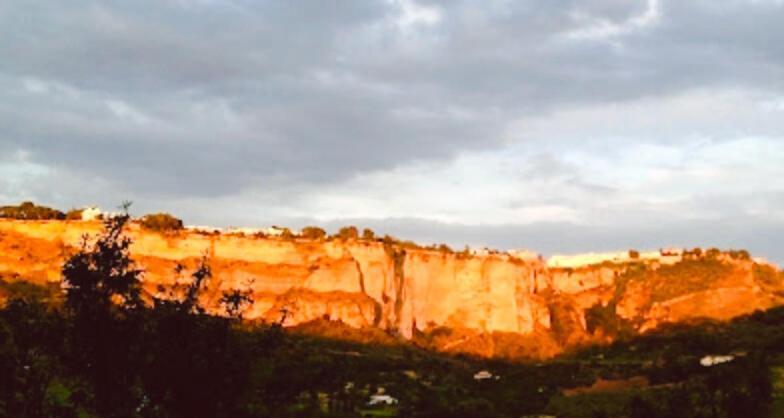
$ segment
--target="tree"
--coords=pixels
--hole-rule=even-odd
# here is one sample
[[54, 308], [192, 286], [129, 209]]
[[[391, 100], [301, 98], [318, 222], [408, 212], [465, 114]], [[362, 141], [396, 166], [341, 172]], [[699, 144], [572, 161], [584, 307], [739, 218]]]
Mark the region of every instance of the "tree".
[[315, 240], [322, 239], [327, 235], [325, 230], [319, 227], [315, 226], [307, 226], [302, 229], [301, 232], [302, 237]]
[[65, 215], [65, 219], [68, 220], [80, 220], [82, 219], [82, 215], [84, 211], [83, 209], [70, 209]]
[[142, 271], [136, 267], [130, 256], [130, 239], [121, 234], [130, 217], [127, 212], [119, 216], [109, 218], [104, 221], [105, 232], [90, 246], [85, 236], [81, 250], [67, 261], [62, 269], [63, 281], [66, 293], [66, 306], [73, 315], [87, 315], [108, 314], [114, 305], [126, 309], [134, 309], [141, 306], [140, 289]]
[[705, 254], [706, 258], [713, 259], [718, 259], [721, 255], [721, 251], [717, 248], [709, 248], [709, 249], [705, 251]]
[[88, 245], [86, 236], [83, 242], [81, 250], [65, 263], [62, 273], [66, 296], [66, 309], [72, 320], [73, 331], [70, 358], [74, 368], [82, 370], [91, 384], [95, 399], [95, 407], [99, 416], [114, 417], [124, 417], [139, 404], [139, 394], [136, 386], [141, 354], [137, 348], [142, 330], [141, 317], [143, 305], [140, 295], [140, 282], [142, 271], [136, 267], [129, 254], [131, 240], [121, 234], [130, 217], [127, 212], [128, 205], [124, 205], [124, 214], [104, 220], [105, 231], [92, 245]]
[[362, 232], [362, 238], [366, 240], [375, 240], [375, 235], [374, 231], [369, 228], [365, 228]]
[[0, 218], [7, 218], [21, 220], [60, 220], [65, 218], [65, 214], [58, 210], [43, 206], [37, 206], [32, 202], [26, 201], [17, 206], [6, 206], [0, 207]]
[[177, 231], [183, 229], [183, 221], [167, 213], [156, 213], [154, 214], [149, 214], [142, 217], [141, 222], [142, 227], [151, 230], [160, 232]]
[[358, 229], [354, 226], [345, 226], [347, 227], [342, 227], [338, 232], [338, 237], [344, 240], [353, 239], [357, 239], [359, 235]]
[[230, 317], [241, 320], [245, 309], [254, 303], [250, 291], [243, 291], [235, 288], [234, 290], [224, 293], [220, 300], [220, 303], [224, 308], [226, 312]]

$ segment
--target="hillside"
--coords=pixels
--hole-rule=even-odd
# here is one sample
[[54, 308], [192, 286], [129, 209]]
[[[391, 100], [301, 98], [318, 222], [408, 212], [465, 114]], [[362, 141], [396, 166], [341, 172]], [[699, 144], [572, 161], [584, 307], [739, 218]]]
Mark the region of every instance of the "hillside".
[[[249, 293], [254, 302], [243, 314], [250, 321], [277, 321], [285, 310], [287, 327], [321, 320], [340, 321], [355, 329], [374, 328], [440, 351], [512, 358], [529, 357], [550, 357], [568, 349], [592, 342], [609, 342], [621, 336], [633, 335], [662, 326], [701, 318], [723, 320], [784, 304], [784, 285], [781, 272], [771, 266], [755, 262], [743, 252], [692, 252], [674, 259], [640, 258], [571, 267], [552, 267], [540, 259], [493, 252], [475, 254], [419, 248], [401, 243], [378, 240], [264, 237], [187, 231], [164, 233], [149, 231], [133, 222], [126, 231], [132, 241], [131, 254], [144, 270], [143, 289], [147, 296], [164, 296], [189, 279], [173, 273], [179, 264], [189, 272], [205, 257], [214, 274], [201, 302], [211, 313], [223, 312], [218, 300], [225, 291], [238, 290]], [[6, 282], [59, 283], [62, 262], [79, 248], [84, 236], [94, 236], [102, 230], [101, 222], [0, 220], [0, 278]]]

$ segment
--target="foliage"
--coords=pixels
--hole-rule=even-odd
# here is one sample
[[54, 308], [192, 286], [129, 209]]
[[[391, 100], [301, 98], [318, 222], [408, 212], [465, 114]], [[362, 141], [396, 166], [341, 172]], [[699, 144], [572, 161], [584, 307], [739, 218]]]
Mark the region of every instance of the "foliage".
[[369, 228], [364, 228], [362, 232], [362, 238], [365, 240], [375, 240], [375, 234], [373, 230]]
[[84, 211], [83, 209], [72, 209], [67, 212], [66, 211], [65, 218], [67, 220], [82, 220], [82, 215]]
[[81, 250], [66, 262], [63, 268], [63, 280], [66, 291], [66, 305], [70, 312], [78, 317], [87, 317], [97, 315], [108, 315], [109, 311], [118, 305], [123, 309], [129, 310], [138, 309], [141, 304], [140, 292], [141, 270], [136, 268], [130, 257], [130, 239], [122, 235], [123, 229], [130, 218], [128, 213], [104, 220], [105, 233], [91, 245], [84, 241]]
[[604, 305], [597, 303], [585, 311], [586, 326], [589, 333], [593, 333], [601, 329], [604, 335], [616, 338], [628, 338], [634, 331], [632, 324], [616, 315], [616, 304], [614, 301]]
[[0, 218], [7, 218], [21, 220], [60, 220], [65, 219], [65, 214], [58, 210], [43, 206], [36, 206], [33, 202], [26, 201], [17, 206], [4, 206], [0, 207]]
[[655, 269], [640, 263], [629, 267], [616, 281], [616, 298], [623, 294], [627, 285], [632, 282], [645, 282], [650, 287], [654, 302], [673, 298], [691, 292], [700, 290], [713, 283], [729, 278], [734, 272], [733, 266], [718, 259], [712, 258], [688, 258], [672, 265], [664, 265]]
[[177, 231], [183, 229], [183, 221], [167, 213], [156, 213], [154, 214], [149, 214], [142, 217], [140, 222], [142, 227], [154, 231], [162, 232], [173, 231]]
[[301, 236], [305, 238], [312, 239], [321, 239], [325, 238], [327, 234], [325, 230], [319, 227], [315, 226], [306, 226], [301, 231]]
[[296, 238], [294, 233], [288, 228], [282, 228], [282, 233], [281, 231], [280, 237], [285, 240], [293, 240]]
[[341, 228], [340, 228], [337, 234], [337, 237], [344, 240], [357, 239], [359, 235], [358, 229], [354, 226], [346, 226]]
[[[91, 243], [87, 243], [64, 265], [65, 309], [51, 304], [56, 288], [40, 289], [28, 284], [0, 282], [0, 291], [11, 300], [0, 310], [0, 416], [27, 417], [125, 417], [154, 418], [183, 417], [356, 417], [358, 413], [421, 417], [516, 417], [548, 413], [563, 417], [730, 417], [765, 416], [771, 403], [770, 367], [780, 367], [784, 341], [784, 307], [761, 312], [725, 324], [709, 322], [668, 327], [609, 345], [592, 347], [545, 362], [511, 362], [462, 356], [438, 355], [402, 341], [380, 330], [357, 330], [335, 321], [321, 320], [285, 332], [279, 324], [253, 324], [236, 320], [251, 301], [249, 290], [234, 290], [219, 297], [230, 318], [208, 315], [199, 301], [213, 295], [209, 262], [205, 259], [190, 275], [164, 297], [145, 296], [139, 283], [142, 272], [128, 255], [129, 241], [122, 234], [127, 215], [105, 221], [106, 232]], [[712, 264], [690, 259], [686, 265], [662, 271], [652, 278], [646, 268], [632, 269], [625, 280], [680, 280], [684, 274], [716, 273]], [[598, 379], [624, 379], [642, 375], [655, 386], [566, 396], [563, 389], [590, 386]], [[588, 308], [589, 327], [621, 330], [612, 305]], [[553, 327], [563, 340], [574, 334], [576, 315], [563, 304], [555, 307]], [[399, 400], [399, 406], [369, 411], [364, 402], [381, 388]], [[699, 366], [700, 355], [743, 352], [733, 362], [709, 368]], [[401, 281], [406, 248], [391, 242], [384, 246], [394, 260], [395, 280]], [[489, 370], [499, 378], [477, 381], [472, 376], [479, 370]], [[770, 272], [761, 267], [757, 275], [770, 281]], [[502, 340], [494, 336], [485, 339], [498, 346]], [[172, 274], [181, 275], [185, 268], [179, 266]], [[317, 330], [322, 337], [303, 333]]]
[[237, 289], [224, 293], [219, 302], [224, 308], [228, 316], [242, 320], [243, 313], [246, 308], [253, 304], [253, 299], [250, 291], [244, 291]]
[[755, 263], [752, 267], [752, 274], [755, 282], [764, 284], [770, 286], [779, 286], [784, 279], [784, 273], [778, 271], [773, 266]]

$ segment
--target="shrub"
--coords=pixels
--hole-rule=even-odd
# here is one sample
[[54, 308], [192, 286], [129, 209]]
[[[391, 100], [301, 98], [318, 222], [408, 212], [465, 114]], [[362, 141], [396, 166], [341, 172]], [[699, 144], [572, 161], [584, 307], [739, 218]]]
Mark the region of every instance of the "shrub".
[[83, 209], [70, 209], [65, 215], [65, 219], [68, 220], [81, 220], [82, 218]]
[[639, 259], [640, 255], [639, 251], [632, 249], [628, 252], [630, 259]]
[[447, 244], [443, 244], [438, 245], [437, 250], [443, 253], [452, 253], [454, 252], [451, 247], [450, 248]]
[[65, 219], [65, 214], [58, 210], [43, 206], [37, 206], [31, 202], [27, 201], [17, 206], [6, 206], [0, 207], [0, 218], [6, 218], [22, 220], [40, 220]]
[[732, 250], [728, 253], [732, 259], [742, 260], [747, 261], [751, 259], [750, 253], [746, 250]]
[[183, 222], [179, 219], [167, 213], [156, 213], [154, 214], [149, 214], [142, 217], [141, 222], [142, 227], [150, 230], [163, 232], [168, 231], [175, 231], [183, 229]]
[[707, 250], [706, 249], [705, 255], [707, 258], [712, 259], [717, 259], [721, 256], [721, 252], [719, 249], [715, 248], [711, 248]]
[[359, 237], [359, 233], [357, 228], [353, 226], [345, 226], [347, 227], [342, 227], [338, 232], [338, 237], [345, 240], [350, 239], [356, 239]]
[[296, 237], [295, 236], [292, 231], [288, 228], [283, 228], [281, 233], [280, 236], [283, 239], [288, 240], [292, 240]]
[[362, 233], [362, 238], [366, 240], [375, 240], [375, 235], [374, 231], [368, 228], [365, 228]]
[[320, 227], [314, 226], [306, 226], [301, 231], [301, 236], [305, 238], [312, 239], [323, 239], [326, 235], [326, 231]]

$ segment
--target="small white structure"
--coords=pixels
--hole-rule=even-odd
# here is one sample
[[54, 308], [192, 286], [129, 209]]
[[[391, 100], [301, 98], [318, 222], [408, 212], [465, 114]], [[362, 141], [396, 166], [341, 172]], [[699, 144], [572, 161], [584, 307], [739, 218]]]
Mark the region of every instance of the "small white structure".
[[370, 395], [370, 399], [367, 403], [368, 406], [377, 406], [384, 405], [391, 406], [395, 405], [399, 403], [398, 399], [395, 398], [389, 395], [383, 394]]
[[82, 209], [81, 216], [81, 221], [91, 221], [100, 220], [103, 218], [103, 214], [101, 210], [96, 206], [91, 206]]
[[547, 260], [548, 267], [555, 268], [576, 268], [599, 264], [606, 262], [617, 263], [626, 263], [640, 261], [657, 261], [663, 264], [674, 264], [682, 260], [682, 250], [670, 248], [656, 251], [637, 252], [633, 258], [632, 250], [602, 253], [590, 253], [570, 255], [554, 255]]
[[711, 367], [716, 365], [731, 362], [736, 358], [732, 355], [708, 355], [700, 359], [700, 364], [704, 367]]
[[265, 234], [264, 229], [259, 228], [239, 227], [231, 227], [226, 232], [230, 234], [252, 235], [261, 234]]
[[219, 233], [223, 232], [223, 228], [209, 226], [197, 225], [189, 225], [184, 227], [187, 230], [195, 232], [204, 233]]
[[492, 379], [494, 378], [494, 375], [490, 372], [486, 370], [482, 370], [474, 374], [473, 378], [478, 381]]
[[542, 256], [538, 253], [530, 250], [522, 249], [512, 249], [507, 251], [508, 255], [514, 258], [525, 261], [537, 261], [542, 260]]
[[283, 234], [286, 229], [286, 228], [281, 227], [273, 225], [273, 226], [266, 228], [262, 229], [262, 231], [265, 235], [270, 236], [279, 236], [283, 235]]

